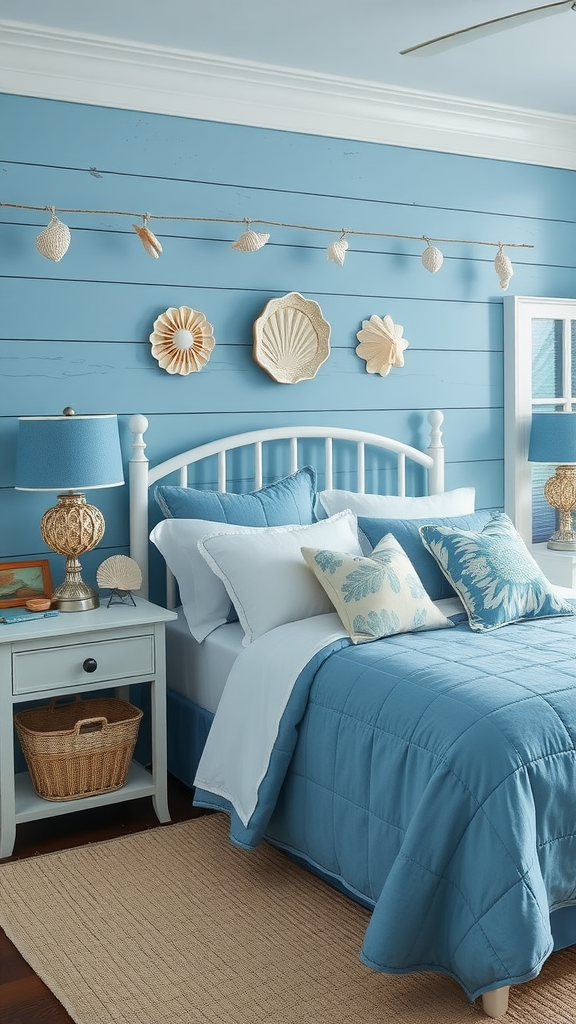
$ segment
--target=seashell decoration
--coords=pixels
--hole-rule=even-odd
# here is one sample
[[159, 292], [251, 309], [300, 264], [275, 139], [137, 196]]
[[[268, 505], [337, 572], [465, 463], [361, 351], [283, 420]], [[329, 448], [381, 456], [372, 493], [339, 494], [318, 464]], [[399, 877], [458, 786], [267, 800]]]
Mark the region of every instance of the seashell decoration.
[[56, 262], [57, 262], [64, 256], [68, 249], [71, 241], [71, 234], [69, 228], [55, 216], [55, 208], [51, 206], [51, 218], [48, 225], [38, 234], [35, 240], [36, 247], [40, 254]]
[[276, 382], [291, 384], [313, 378], [322, 364], [327, 360], [330, 353], [329, 341], [331, 329], [329, 324], [323, 317], [319, 305], [311, 300], [307, 300], [298, 293], [294, 292], [268, 302], [261, 315], [254, 323], [253, 332], [254, 337], [253, 358]]
[[442, 252], [437, 247], [432, 245], [428, 242], [427, 248], [424, 251], [421, 258], [424, 268], [431, 273], [439, 271], [443, 263], [444, 258]]
[[340, 239], [330, 245], [327, 250], [327, 257], [328, 261], [332, 261], [340, 265], [344, 264], [346, 252], [349, 247], [348, 243], [345, 237], [346, 232], [343, 232]]
[[355, 335], [360, 343], [356, 348], [357, 355], [366, 361], [366, 369], [368, 373], [377, 373], [383, 376], [387, 376], [392, 367], [402, 367], [404, 363], [403, 352], [408, 346], [408, 341], [402, 337], [403, 327], [394, 323], [389, 314], [382, 318], [377, 315], [372, 315], [370, 319], [362, 322], [362, 329]]
[[104, 560], [99, 567], [96, 574], [96, 580], [99, 588], [123, 591], [136, 591], [140, 589], [142, 582], [142, 573], [137, 561], [125, 555], [113, 555]]
[[208, 323], [204, 314], [189, 307], [183, 306], [178, 308], [171, 307], [157, 318], [153, 326], [153, 332], [149, 337], [152, 347], [152, 356], [158, 360], [159, 366], [169, 373], [185, 375], [201, 370], [208, 361], [215, 344], [212, 325]]
[[503, 251], [502, 247], [500, 246], [494, 260], [494, 266], [500, 282], [500, 286], [502, 290], [507, 290], [510, 280], [514, 273], [512, 264], [508, 256]]
[[231, 246], [231, 248], [238, 251], [253, 252], [261, 248], [270, 240], [270, 233], [261, 233], [253, 231], [249, 226], [250, 222], [246, 220], [247, 229]]
[[160, 242], [147, 226], [148, 217], [145, 215], [143, 227], [133, 223], [133, 227], [139, 236], [146, 251], [156, 260], [163, 251], [162, 246]]

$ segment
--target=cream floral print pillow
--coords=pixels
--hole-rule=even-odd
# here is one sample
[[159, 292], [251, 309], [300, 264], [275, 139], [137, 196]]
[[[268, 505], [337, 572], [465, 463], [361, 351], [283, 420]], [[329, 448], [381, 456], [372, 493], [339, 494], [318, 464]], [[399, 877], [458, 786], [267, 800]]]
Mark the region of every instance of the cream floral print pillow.
[[401, 633], [450, 627], [455, 625], [440, 612], [430, 599], [408, 557], [392, 534], [387, 534], [376, 546], [369, 557], [354, 555], [323, 549], [301, 547], [302, 555], [329, 597], [352, 641], [357, 644]]

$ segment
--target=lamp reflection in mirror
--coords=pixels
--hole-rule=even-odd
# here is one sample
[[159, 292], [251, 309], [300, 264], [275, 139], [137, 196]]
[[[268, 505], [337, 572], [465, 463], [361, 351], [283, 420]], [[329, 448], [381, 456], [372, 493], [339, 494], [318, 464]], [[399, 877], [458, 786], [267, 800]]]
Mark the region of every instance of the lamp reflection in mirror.
[[52, 550], [66, 557], [65, 580], [53, 591], [52, 600], [61, 611], [84, 611], [99, 607], [98, 593], [82, 580], [79, 556], [93, 549], [103, 537], [105, 528], [104, 517], [97, 507], [87, 503], [83, 492], [90, 489], [119, 486], [124, 483], [117, 415], [76, 415], [72, 409], [66, 408], [61, 416], [19, 417], [16, 476], [16, 490], [58, 491], [57, 504], [44, 513], [40, 526], [41, 537]]
[[576, 550], [576, 535], [573, 522], [573, 513], [576, 509], [576, 412], [549, 412], [534, 414], [532, 418], [528, 457], [529, 461], [556, 465], [555, 474], [547, 480], [543, 490], [547, 502], [560, 513], [559, 527], [547, 543], [548, 548], [560, 550]]

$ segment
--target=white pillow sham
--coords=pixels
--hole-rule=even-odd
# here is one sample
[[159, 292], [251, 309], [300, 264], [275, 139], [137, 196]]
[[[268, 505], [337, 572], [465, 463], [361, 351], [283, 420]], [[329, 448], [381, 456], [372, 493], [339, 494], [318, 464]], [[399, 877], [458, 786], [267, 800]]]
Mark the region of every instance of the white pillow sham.
[[275, 527], [266, 529], [249, 528], [215, 532], [198, 541], [198, 550], [212, 570], [222, 581], [235, 607], [245, 634], [244, 647], [270, 630], [285, 623], [332, 611], [333, 607], [323, 588], [309, 570], [301, 555], [301, 546], [330, 547], [355, 555], [361, 555], [355, 514], [346, 510], [310, 526]]
[[394, 518], [415, 519], [430, 516], [438, 517], [467, 515], [475, 511], [475, 487], [463, 487], [428, 496], [418, 497], [405, 497], [393, 495], [361, 494], [345, 490], [326, 490], [319, 492], [318, 497], [322, 506], [330, 517], [344, 509], [349, 509], [359, 516], [385, 518]]
[[216, 628], [228, 621], [231, 610], [231, 601], [222, 582], [212, 571], [197, 549], [198, 541], [216, 530], [238, 533], [251, 528], [199, 519], [173, 519], [161, 520], [150, 533], [150, 539], [159, 550], [178, 584], [182, 606], [190, 631], [197, 641], [201, 642]]

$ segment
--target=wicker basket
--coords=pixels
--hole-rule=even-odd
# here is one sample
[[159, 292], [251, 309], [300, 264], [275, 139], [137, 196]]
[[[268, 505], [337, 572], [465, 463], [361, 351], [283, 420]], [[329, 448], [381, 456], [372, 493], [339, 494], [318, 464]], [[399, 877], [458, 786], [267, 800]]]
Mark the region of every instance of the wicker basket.
[[113, 698], [83, 700], [78, 696], [74, 702], [58, 706], [54, 698], [50, 704], [20, 712], [15, 715], [15, 725], [34, 788], [38, 795], [48, 800], [57, 801], [71, 800], [112, 791], [124, 786], [137, 738], [142, 711], [125, 701]]

